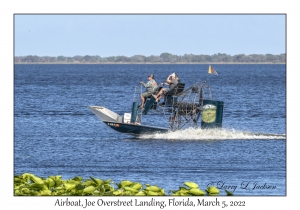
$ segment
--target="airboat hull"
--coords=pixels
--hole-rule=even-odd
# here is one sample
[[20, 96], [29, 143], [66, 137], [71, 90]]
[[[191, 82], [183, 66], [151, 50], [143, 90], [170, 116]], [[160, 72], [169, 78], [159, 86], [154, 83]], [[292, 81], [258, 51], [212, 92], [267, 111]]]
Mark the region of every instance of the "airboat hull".
[[161, 133], [165, 133], [169, 131], [168, 129], [159, 127], [149, 126], [135, 124], [121, 123], [115, 123], [103, 121], [103, 122], [111, 128], [119, 132], [128, 134], [139, 135], [146, 134]]
[[150, 126], [137, 124], [129, 123], [125, 122], [124, 118], [123, 117], [104, 107], [98, 106], [89, 106], [88, 108], [98, 117], [108, 126], [113, 129], [119, 132], [128, 134], [137, 135], [145, 134], [158, 133], [165, 133], [169, 131], [169, 129], [160, 127]]

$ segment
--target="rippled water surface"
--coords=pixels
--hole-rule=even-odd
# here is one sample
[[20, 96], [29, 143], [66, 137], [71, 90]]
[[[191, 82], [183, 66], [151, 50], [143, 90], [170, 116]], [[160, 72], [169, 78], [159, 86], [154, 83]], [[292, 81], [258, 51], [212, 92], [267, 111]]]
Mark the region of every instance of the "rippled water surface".
[[[103, 179], [110, 179], [116, 183], [126, 179], [160, 186], [166, 191], [175, 190], [186, 181], [197, 182], [203, 190], [212, 183], [221, 189], [229, 189], [237, 195], [286, 195], [286, 65], [213, 65], [214, 69], [218, 72], [219, 76], [207, 75], [208, 65], [15, 65], [14, 74], [14, 174], [29, 172], [39, 176], [62, 175], [64, 180], [78, 175], [87, 178], [91, 176]], [[224, 102], [223, 128], [209, 130], [189, 129], [166, 134], [153, 134], [136, 137], [119, 133], [109, 128], [87, 108], [91, 105], [104, 106], [120, 114], [130, 111], [134, 88], [141, 81], [147, 81], [147, 75], [151, 73], [155, 75], [155, 79], [160, 83], [172, 72], [177, 72], [180, 78], [188, 87], [199, 81], [207, 80], [213, 90], [214, 98]], [[150, 115], [144, 119], [157, 126], [165, 126], [166, 122], [157, 115]]]

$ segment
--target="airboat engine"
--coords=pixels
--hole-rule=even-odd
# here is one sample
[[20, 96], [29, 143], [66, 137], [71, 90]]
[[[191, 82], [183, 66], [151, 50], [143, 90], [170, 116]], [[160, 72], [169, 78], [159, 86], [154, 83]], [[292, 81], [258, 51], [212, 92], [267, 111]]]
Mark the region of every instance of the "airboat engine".
[[224, 102], [222, 101], [213, 100], [212, 92], [210, 86], [205, 82], [200, 83], [196, 83], [191, 87], [185, 90], [177, 99], [176, 103], [172, 107], [171, 123], [170, 126], [171, 130], [178, 130], [184, 128], [192, 127], [197, 128], [199, 127], [198, 120], [201, 119], [201, 128], [218, 128], [222, 127], [223, 109]]

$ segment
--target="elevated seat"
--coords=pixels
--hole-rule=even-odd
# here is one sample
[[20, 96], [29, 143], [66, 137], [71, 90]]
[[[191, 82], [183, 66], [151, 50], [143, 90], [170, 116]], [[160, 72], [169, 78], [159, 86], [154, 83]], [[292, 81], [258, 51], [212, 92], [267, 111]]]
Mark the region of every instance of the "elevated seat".
[[183, 92], [185, 85], [184, 83], [178, 83], [174, 88], [170, 90], [165, 93], [166, 96], [171, 96], [175, 95], [176, 96], [181, 95], [182, 91]]
[[178, 83], [174, 88], [166, 92], [165, 95], [166, 99], [165, 104], [166, 107], [171, 107], [175, 104], [177, 103], [177, 96], [180, 96], [182, 93], [184, 89], [185, 85], [184, 83]]

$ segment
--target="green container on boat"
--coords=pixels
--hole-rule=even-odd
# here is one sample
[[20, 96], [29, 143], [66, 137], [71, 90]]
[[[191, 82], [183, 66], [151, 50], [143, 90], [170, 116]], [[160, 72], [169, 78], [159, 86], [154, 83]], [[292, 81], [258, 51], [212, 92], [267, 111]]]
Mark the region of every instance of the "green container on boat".
[[138, 108], [138, 103], [137, 102], [133, 102], [132, 106], [131, 121], [129, 122], [134, 123], [136, 121]]
[[203, 100], [203, 106], [201, 122], [201, 128], [218, 128], [222, 127], [223, 109], [224, 103], [223, 101], [207, 100]]

